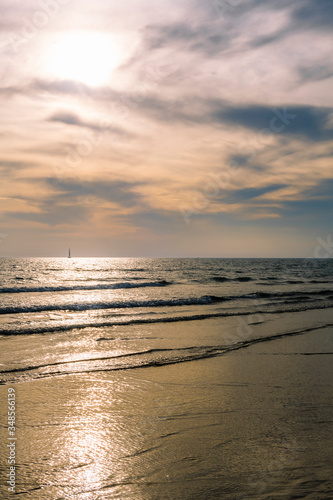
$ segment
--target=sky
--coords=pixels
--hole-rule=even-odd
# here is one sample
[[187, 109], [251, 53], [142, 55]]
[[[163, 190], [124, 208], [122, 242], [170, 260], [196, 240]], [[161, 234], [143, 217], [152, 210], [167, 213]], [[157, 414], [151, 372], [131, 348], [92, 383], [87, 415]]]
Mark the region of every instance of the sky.
[[333, 2], [326, 0], [173, 0], [120, 2], [113, 0], [0, 0], [0, 176], [0, 256], [56, 257], [66, 256], [70, 246], [73, 256], [92, 257], [164, 256], [215, 257], [333, 257], [332, 245], [321, 242], [331, 242], [333, 197], [333, 94]]

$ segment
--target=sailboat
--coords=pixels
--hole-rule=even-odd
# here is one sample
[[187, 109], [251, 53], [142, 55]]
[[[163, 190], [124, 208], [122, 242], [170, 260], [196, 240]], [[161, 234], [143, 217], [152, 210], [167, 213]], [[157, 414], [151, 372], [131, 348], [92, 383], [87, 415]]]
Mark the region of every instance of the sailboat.
[[69, 258], [71, 258], [71, 252], [69, 247], [68, 259]]

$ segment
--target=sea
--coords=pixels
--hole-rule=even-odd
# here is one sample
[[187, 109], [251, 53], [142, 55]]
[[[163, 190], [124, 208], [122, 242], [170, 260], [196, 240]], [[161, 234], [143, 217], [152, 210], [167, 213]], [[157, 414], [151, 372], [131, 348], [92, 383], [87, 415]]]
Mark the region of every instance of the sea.
[[329, 500], [333, 498], [332, 467], [332, 389], [333, 259], [84, 258], [0, 258], [0, 499], [7, 500], [16, 497], [26, 500], [290, 500], [298, 498], [309, 500]]
[[[13, 349], [6, 349], [6, 363], [0, 366], [0, 384], [71, 373], [107, 370], [131, 369], [137, 367], [170, 364], [223, 354], [226, 350], [237, 349], [259, 339], [253, 336], [252, 324], [265, 323], [272, 315], [333, 308], [333, 259], [266, 259], [150, 258], [0, 258], [0, 344], [5, 348], [13, 337], [20, 338]], [[191, 322], [200, 320], [204, 331], [204, 324], [209, 318], [236, 318], [232, 331], [221, 333], [220, 338], [208, 339], [206, 335], [191, 337]], [[163, 324], [185, 322], [189, 332], [180, 339], [169, 339], [163, 335]], [[160, 333], [157, 338], [144, 334], [150, 324], [161, 324]], [[260, 337], [267, 339], [273, 335], [268, 327]], [[118, 335], [120, 325], [129, 327]]]

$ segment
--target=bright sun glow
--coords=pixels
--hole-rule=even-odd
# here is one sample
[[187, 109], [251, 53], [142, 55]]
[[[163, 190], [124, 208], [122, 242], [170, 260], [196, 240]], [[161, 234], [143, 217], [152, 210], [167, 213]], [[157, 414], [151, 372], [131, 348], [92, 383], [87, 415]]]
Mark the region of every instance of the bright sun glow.
[[115, 41], [106, 35], [89, 32], [80, 32], [66, 35], [55, 44], [50, 60], [50, 69], [53, 75], [59, 78], [79, 81], [88, 85], [100, 85], [107, 82], [113, 69], [120, 63], [121, 57], [121, 52]]

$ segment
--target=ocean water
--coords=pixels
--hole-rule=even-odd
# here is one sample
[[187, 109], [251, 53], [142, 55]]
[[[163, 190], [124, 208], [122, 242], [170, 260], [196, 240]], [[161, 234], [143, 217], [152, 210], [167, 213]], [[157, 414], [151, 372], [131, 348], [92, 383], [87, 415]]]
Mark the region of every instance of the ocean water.
[[333, 496], [331, 460], [332, 438], [332, 388], [333, 264], [331, 259], [50, 259], [0, 259], [0, 441], [7, 444], [7, 392], [15, 390], [16, 402], [15, 494], [7, 489], [8, 451], [5, 445], [0, 448], [0, 498], [9, 500], [17, 495], [25, 500], [109, 500], [190, 500], [194, 499], [259, 500], [285, 499], [330, 500]]
[[[0, 383], [77, 372], [120, 369], [172, 363], [218, 355], [232, 348], [238, 348], [256, 339], [250, 324], [265, 324], [274, 314], [333, 308], [333, 263], [331, 259], [150, 259], [139, 258], [109, 259], [58, 258], [14, 259], [2, 258], [0, 264], [0, 343], [7, 362], [0, 367]], [[221, 325], [226, 324], [227, 318], [234, 318], [233, 326], [216, 338], [191, 334], [191, 321], [200, 320], [204, 331], [204, 322], [210, 318], [221, 318]], [[183, 322], [188, 325], [188, 333], [177, 339], [163, 335], [162, 324]], [[161, 323], [161, 335], [153, 337], [144, 334], [149, 325]], [[280, 334], [267, 328], [262, 334], [264, 338]], [[119, 330], [122, 325], [128, 329]]]

